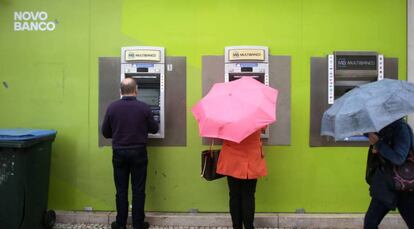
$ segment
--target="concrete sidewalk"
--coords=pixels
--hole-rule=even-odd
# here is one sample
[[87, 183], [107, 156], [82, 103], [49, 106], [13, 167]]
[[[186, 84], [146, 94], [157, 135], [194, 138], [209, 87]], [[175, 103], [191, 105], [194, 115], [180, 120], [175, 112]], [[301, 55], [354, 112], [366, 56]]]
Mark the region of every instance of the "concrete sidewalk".
[[[255, 217], [255, 228], [348, 228], [362, 228], [364, 214], [298, 214], [276, 213], [257, 213]], [[231, 219], [229, 214], [223, 213], [170, 213], [146, 212], [146, 221], [148, 221], [153, 229], [160, 229], [164, 228], [173, 229], [205, 229], [210, 228], [219, 229], [224, 229], [231, 228]], [[103, 229], [110, 228], [110, 223], [115, 220], [116, 212], [83, 212], [57, 211], [57, 222], [56, 229], [74, 228], [79, 229], [91, 228], [96, 229], [101, 228]], [[388, 214], [381, 224], [380, 228], [394, 229], [407, 229], [406, 224], [398, 214]]]
[[[111, 225], [95, 224], [58, 224], [53, 228], [56, 229], [111, 229]], [[148, 229], [233, 229], [230, 227], [193, 227], [173, 226], [168, 226], [163, 227], [157, 226], [152, 226]], [[255, 228], [258, 229], [289, 229], [287, 228]], [[132, 227], [127, 225], [127, 229], [132, 229]]]

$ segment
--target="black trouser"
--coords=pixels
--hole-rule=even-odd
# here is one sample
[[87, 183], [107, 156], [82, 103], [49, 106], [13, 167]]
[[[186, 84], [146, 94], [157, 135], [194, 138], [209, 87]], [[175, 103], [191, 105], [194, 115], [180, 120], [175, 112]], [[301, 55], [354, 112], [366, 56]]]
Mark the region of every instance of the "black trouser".
[[[390, 209], [379, 201], [373, 198], [372, 197], [370, 205], [364, 219], [364, 229], [376, 229], [382, 220], [385, 216], [391, 209]], [[409, 229], [414, 229], [414, 192], [408, 193], [398, 193], [397, 207], [402, 217], [406, 223]]]
[[256, 189], [257, 179], [239, 179], [232, 177], [228, 176], [227, 178], [228, 182], [230, 199], [229, 204], [233, 227], [235, 229], [242, 229], [243, 224], [245, 229], [250, 229], [254, 228], [253, 223], [254, 219], [255, 207], [255, 193]]
[[128, 214], [128, 195], [129, 175], [131, 175], [132, 193], [132, 219], [134, 228], [142, 228], [145, 216], [144, 212], [145, 198], [145, 186], [147, 174], [147, 167], [148, 161], [146, 147], [140, 147], [142, 148], [130, 149], [113, 149], [113, 157], [112, 161], [113, 165], [115, 186], [116, 186], [116, 202], [117, 214], [116, 219], [117, 225], [122, 227], [126, 226]]

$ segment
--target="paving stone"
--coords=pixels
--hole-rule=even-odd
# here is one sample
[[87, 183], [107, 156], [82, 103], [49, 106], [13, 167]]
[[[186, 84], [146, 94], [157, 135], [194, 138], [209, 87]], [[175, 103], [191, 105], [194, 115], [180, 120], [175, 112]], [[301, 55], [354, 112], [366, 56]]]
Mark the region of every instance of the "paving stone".
[[[260, 213], [255, 216], [255, 224], [258, 229], [272, 229], [279, 226], [279, 229], [286, 229], [293, 228], [297, 229], [304, 228], [310, 228], [314, 229], [319, 228], [341, 228], [362, 228], [364, 214], [318, 214]], [[231, 221], [230, 214], [224, 213], [199, 213], [195, 214], [181, 213], [165, 213], [147, 212], [146, 219], [151, 225], [150, 229], [231, 229]], [[57, 211], [57, 223], [54, 229], [111, 229], [110, 224], [115, 219], [116, 213], [112, 212], [89, 212]], [[388, 214], [384, 221], [380, 226], [380, 229], [386, 229], [390, 228], [397, 229], [406, 229], [406, 225], [398, 214]], [[130, 225], [131, 217], [128, 217], [128, 224]], [[129, 225], [128, 229], [132, 229]]]

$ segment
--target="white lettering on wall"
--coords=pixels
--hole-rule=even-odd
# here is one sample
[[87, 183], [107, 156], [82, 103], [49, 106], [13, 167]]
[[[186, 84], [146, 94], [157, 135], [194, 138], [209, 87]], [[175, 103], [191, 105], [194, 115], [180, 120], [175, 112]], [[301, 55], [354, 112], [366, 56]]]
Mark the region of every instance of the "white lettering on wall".
[[48, 13], [44, 11], [18, 11], [14, 12], [14, 31], [54, 31], [56, 27], [56, 23], [53, 21], [48, 21]]

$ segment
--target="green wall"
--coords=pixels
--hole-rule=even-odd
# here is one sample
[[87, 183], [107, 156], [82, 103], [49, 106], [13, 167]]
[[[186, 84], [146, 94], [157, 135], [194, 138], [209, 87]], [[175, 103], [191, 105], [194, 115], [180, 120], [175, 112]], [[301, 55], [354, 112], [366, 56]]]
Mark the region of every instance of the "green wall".
[[[261, 45], [268, 46], [272, 55], [290, 55], [292, 59], [291, 120], [291, 146], [265, 147], [269, 175], [258, 182], [256, 197], [257, 212], [293, 212], [300, 207], [309, 212], [364, 212], [369, 202], [368, 187], [364, 181], [366, 148], [311, 148], [308, 143], [309, 133], [310, 91], [310, 56], [325, 56], [336, 50], [373, 50], [382, 53], [387, 57], [399, 57], [399, 78], [406, 78], [406, 0], [257, 0], [253, 1], [247, 0], [126, 0], [122, 1], [100, 0], [79, 0], [65, 1], [43, 0], [0, 0], [0, 128], [26, 127], [35, 128], [53, 128], [59, 132], [53, 147], [50, 182], [49, 208], [63, 210], [79, 210], [91, 205], [95, 210], [111, 210], [115, 209], [110, 147], [98, 148], [98, 57], [119, 56], [121, 46], [143, 45], [164, 46], [168, 56], [187, 56], [187, 147], [150, 147], [146, 210], [151, 211], [187, 211], [194, 208], [204, 212], [228, 212], [228, 191], [225, 179], [209, 183], [199, 178], [200, 151], [205, 148], [201, 144], [196, 123], [190, 111], [192, 105], [201, 98], [201, 55], [223, 55], [225, 45]], [[47, 11], [50, 20], [57, 20], [56, 29], [48, 32], [30, 31], [13, 31], [14, 11]]]

